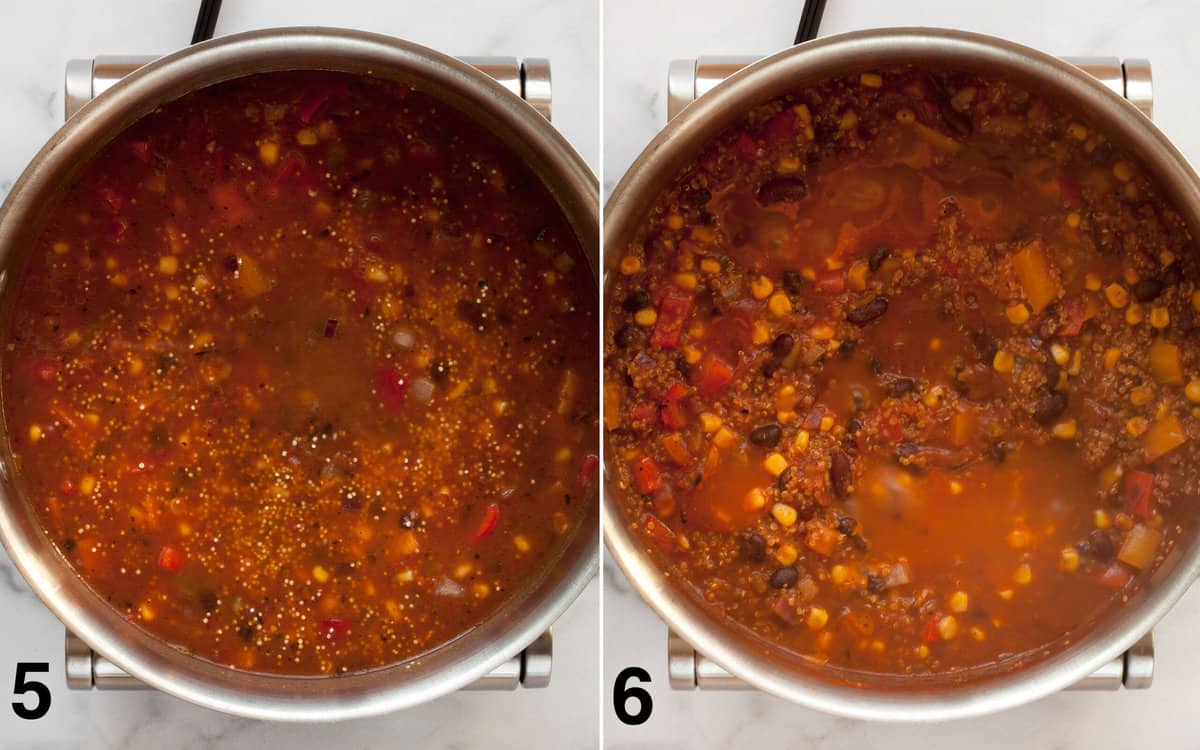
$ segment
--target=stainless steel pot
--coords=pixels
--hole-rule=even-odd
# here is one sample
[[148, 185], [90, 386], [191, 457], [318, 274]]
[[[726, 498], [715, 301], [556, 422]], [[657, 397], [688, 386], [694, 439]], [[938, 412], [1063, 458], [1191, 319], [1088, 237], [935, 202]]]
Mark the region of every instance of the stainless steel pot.
[[[478, 627], [425, 656], [388, 668], [333, 678], [290, 677], [235, 671], [183, 653], [127, 621], [84, 583], [47, 539], [22, 493], [15, 473], [9, 441], [0, 444], [0, 539], [29, 585], [67, 627], [115, 665], [148, 685], [200, 705], [234, 714], [262, 719], [323, 721], [373, 715], [418, 704], [465, 686], [502, 664], [538, 638], [577, 596], [595, 573], [598, 520], [594, 514], [582, 524], [561, 555], [521, 592]], [[56, 193], [99, 148], [140, 116], [194, 89], [251, 73], [296, 69], [334, 69], [414, 83], [492, 131], [543, 180], [574, 228], [594, 273], [598, 273], [598, 183], [584, 161], [536, 109], [472, 66], [423, 47], [381, 35], [333, 29], [289, 28], [232, 35], [169, 55], [137, 70], [87, 104], [55, 134], [18, 179], [0, 210], [0, 309], [7, 310], [12, 298], [4, 282], [20, 265], [41, 223], [43, 209]]]
[[[1100, 125], [1116, 143], [1135, 153], [1158, 178], [1165, 195], [1179, 207], [1193, 234], [1200, 233], [1200, 180], [1179, 151], [1136, 107], [1075, 66], [1035, 50], [1002, 40], [966, 32], [931, 29], [882, 29], [839, 35], [787, 49], [744, 68], [684, 109], [640, 154], [607, 201], [605, 215], [606, 304], [611, 304], [609, 276], [648, 208], [701, 147], [755, 105], [833, 76], [895, 64], [912, 64], [969, 70], [1010, 80], [1084, 113]], [[913, 677], [851, 685], [782, 664], [767, 647], [733, 632], [716, 620], [700, 602], [671, 582], [628, 526], [619, 498], [627, 491], [606, 466], [603, 523], [607, 546], [631, 582], [674, 632], [702, 654], [739, 679], [782, 698], [823, 711], [849, 717], [901, 721], [939, 720], [990, 713], [1031, 701], [1081, 681], [1131, 647], [1172, 607], [1200, 572], [1200, 507], [1172, 552], [1135, 595], [1068, 646], [1022, 669], [954, 683]]]

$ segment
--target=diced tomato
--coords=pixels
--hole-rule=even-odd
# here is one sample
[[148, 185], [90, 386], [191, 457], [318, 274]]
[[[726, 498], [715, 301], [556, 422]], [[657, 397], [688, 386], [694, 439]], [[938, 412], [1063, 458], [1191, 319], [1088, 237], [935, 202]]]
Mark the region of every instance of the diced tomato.
[[121, 217], [115, 217], [109, 225], [109, 236], [111, 240], [116, 241], [120, 240], [127, 234], [129, 227], [129, 221]]
[[769, 145], [776, 145], [784, 143], [796, 137], [795, 114], [792, 109], [788, 108], [775, 115], [765, 124], [763, 132], [764, 138]]
[[599, 465], [599, 458], [594, 454], [587, 454], [582, 463], [579, 472], [579, 481], [580, 485], [586, 487], [590, 485], [597, 473]]
[[209, 200], [220, 216], [228, 222], [234, 224], [243, 222], [251, 218], [252, 213], [238, 183], [230, 182], [225, 182], [212, 185], [209, 189]]
[[398, 98], [403, 99], [407, 98], [413, 91], [412, 87], [407, 84], [401, 83], [397, 83], [394, 88], [394, 92]]
[[283, 185], [291, 180], [291, 178], [299, 174], [301, 166], [301, 162], [299, 157], [295, 153], [289, 152], [284, 158], [274, 178], [275, 185]]
[[843, 273], [839, 271], [829, 271], [820, 273], [815, 282], [815, 287], [818, 291], [828, 293], [841, 293], [845, 288], [845, 277]]
[[1150, 472], [1135, 470], [1125, 473], [1122, 490], [1123, 500], [1125, 510], [1138, 516], [1143, 519], [1148, 519], [1153, 515], [1154, 505], [1153, 493], [1155, 476]]
[[54, 381], [57, 377], [60, 371], [60, 366], [56, 361], [50, 360], [41, 360], [33, 363], [33, 371], [38, 380], [48, 383]]
[[631, 418], [636, 423], [644, 423], [653, 420], [658, 410], [658, 405], [650, 402], [644, 402], [635, 406], [631, 411]]
[[500, 510], [497, 503], [493, 502], [486, 506], [482, 520], [473, 535], [473, 539], [477, 542], [481, 541], [489, 535], [495, 528], [498, 522]]
[[344, 638], [349, 632], [354, 622], [348, 620], [336, 618], [321, 619], [317, 624], [318, 635], [330, 641], [338, 641]]
[[744, 132], [741, 132], [732, 147], [732, 152], [739, 161], [746, 163], [750, 163], [756, 160], [759, 147], [758, 143], [751, 136]]
[[672, 288], [665, 293], [659, 304], [657, 319], [649, 342], [654, 346], [665, 349], [674, 349], [679, 345], [687, 319], [691, 312], [694, 301], [694, 295]]
[[1055, 334], [1064, 337], [1073, 337], [1079, 335], [1085, 322], [1089, 319], [1089, 311], [1085, 300], [1078, 296], [1070, 296], [1063, 301], [1062, 306], [1064, 321]]
[[732, 368], [716, 357], [708, 357], [699, 369], [699, 373], [695, 379], [695, 383], [698, 393], [703, 396], [711, 395], [719, 391], [731, 382], [734, 373]]
[[653, 540], [663, 552], [670, 552], [675, 546], [676, 535], [665, 523], [651, 513], [643, 513], [641, 520], [642, 524]]
[[922, 640], [927, 643], [937, 642], [939, 639], [939, 632], [937, 627], [938, 617], [930, 617], [926, 622], [922, 632]]
[[130, 143], [130, 150], [137, 159], [148, 164], [151, 159], [150, 145], [148, 141], [138, 140]]
[[322, 90], [309, 93], [297, 106], [297, 114], [299, 118], [303, 123], [307, 124], [312, 122], [320, 108], [329, 100], [330, 96], [328, 91]]
[[1059, 174], [1056, 180], [1060, 192], [1073, 206], [1078, 207], [1081, 203], [1081, 190], [1078, 182], [1071, 176], [1064, 174]]
[[1124, 564], [1119, 561], [1113, 561], [1100, 575], [1098, 581], [1101, 585], [1112, 588], [1121, 588], [1127, 585], [1132, 577], [1130, 571]]
[[124, 202], [124, 198], [113, 188], [109, 186], [102, 186], [97, 191], [101, 198], [113, 212], [119, 212], [123, 206]]
[[678, 430], [683, 428], [687, 423], [686, 415], [681, 404], [676, 401], [670, 401], [665, 403], [660, 407], [659, 412], [661, 420], [664, 426], [671, 430]]
[[158, 563], [161, 568], [172, 572], [180, 570], [184, 563], [184, 558], [181, 552], [176, 548], [168, 545], [161, 548], [158, 558]]
[[374, 387], [386, 405], [391, 408], [398, 408], [404, 403], [409, 387], [409, 381], [406, 375], [394, 366], [387, 364], [381, 364], [376, 367], [374, 374]]
[[649, 457], [643, 457], [637, 464], [635, 468], [636, 477], [640, 491], [644, 494], [649, 495], [654, 493], [661, 485], [662, 481], [661, 474], [657, 465], [653, 459]]

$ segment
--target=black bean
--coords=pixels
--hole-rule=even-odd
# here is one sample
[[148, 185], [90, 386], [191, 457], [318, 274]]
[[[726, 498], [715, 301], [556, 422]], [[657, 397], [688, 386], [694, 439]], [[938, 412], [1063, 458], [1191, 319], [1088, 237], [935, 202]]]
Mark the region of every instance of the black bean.
[[902, 441], [896, 445], [896, 454], [898, 458], [906, 458], [916, 454], [920, 451], [920, 447], [916, 442], [910, 441]]
[[675, 366], [676, 370], [682, 377], [686, 379], [690, 378], [694, 368], [683, 356], [678, 356], [675, 361]]
[[764, 377], [770, 378], [780, 369], [781, 365], [779, 361], [775, 360], [769, 360], [762, 365], [760, 370]]
[[892, 397], [901, 397], [914, 391], [916, 387], [915, 381], [911, 378], [902, 376], [892, 380], [890, 387], [889, 392]]
[[685, 199], [691, 204], [695, 206], [704, 206], [711, 200], [711, 193], [706, 187], [694, 187], [686, 192]]
[[869, 302], [851, 311], [846, 314], [846, 320], [855, 325], [864, 326], [882, 316], [888, 310], [888, 302], [886, 298], [882, 297], [877, 297]]
[[972, 342], [982, 360], [990, 366], [999, 348], [994, 338], [984, 331], [980, 330], [976, 330], [971, 333]]
[[792, 351], [795, 344], [795, 339], [791, 334], [785, 333], [780, 333], [773, 341], [771, 347], [772, 356], [778, 360], [784, 360]]
[[790, 294], [798, 294], [803, 291], [805, 280], [803, 276], [800, 272], [792, 270], [787, 270], [782, 273], [781, 279], [784, 290]]
[[836, 496], [843, 498], [848, 494], [852, 481], [852, 462], [850, 456], [840, 450], [834, 450], [831, 454], [830, 479], [831, 487]]
[[758, 202], [764, 206], [782, 202], [796, 202], [807, 196], [807, 185], [803, 179], [795, 177], [781, 177], [767, 181], [760, 186], [757, 193]]
[[842, 342], [838, 349], [839, 356], [844, 359], [850, 359], [857, 348], [857, 342], [852, 339], [847, 339]]
[[776, 423], [769, 423], [757, 427], [752, 430], [749, 435], [750, 442], [757, 446], [765, 448], [772, 448], [776, 446], [780, 440], [782, 435], [782, 429], [780, 425]]
[[219, 598], [216, 592], [210, 589], [203, 589], [199, 591], [197, 596], [198, 602], [204, 612], [214, 612], [219, 604]]
[[856, 434], [863, 426], [862, 422], [857, 418], [853, 418], [846, 424], [846, 433], [850, 435]]
[[1134, 285], [1132, 291], [1134, 298], [1139, 302], [1150, 302], [1157, 298], [1162, 292], [1164, 288], [1163, 282], [1155, 278], [1143, 278]]
[[1111, 560], [1116, 551], [1115, 546], [1110, 536], [1104, 531], [1100, 529], [1095, 529], [1089, 534], [1088, 541], [1091, 553], [1096, 559], [1104, 561]]
[[451, 372], [451, 365], [450, 361], [444, 358], [437, 358], [429, 365], [429, 372], [431, 379], [437, 382], [443, 382], [448, 378]]
[[1168, 266], [1161, 275], [1160, 278], [1164, 286], [1173, 286], [1182, 282], [1183, 278], [1183, 274], [1178, 262], [1175, 262]]
[[770, 579], [770, 585], [776, 589], [790, 588], [795, 585], [799, 578], [799, 571], [794, 566], [785, 566], [775, 570]]
[[239, 270], [240, 266], [240, 259], [235, 255], [227, 255], [223, 261], [223, 266], [227, 272], [235, 272]]
[[639, 331], [638, 326], [631, 323], [627, 323], [614, 333], [614, 345], [620, 348], [627, 348], [636, 341]]
[[877, 272], [883, 263], [889, 256], [891, 252], [891, 248], [884, 246], [879, 246], [873, 250], [869, 258], [868, 267], [871, 272]]
[[652, 300], [649, 294], [643, 290], [635, 290], [626, 296], [622, 303], [623, 310], [627, 312], [636, 312], [651, 306]]
[[840, 532], [846, 535], [852, 534], [857, 526], [857, 522], [855, 518], [844, 514], [837, 519], [837, 527]]
[[886, 581], [880, 576], [873, 572], [868, 572], [867, 577], [867, 590], [871, 593], [879, 594], [886, 590]]
[[765, 540], [758, 532], [749, 532], [739, 536], [739, 551], [742, 557], [748, 561], [757, 563], [762, 561], [766, 558], [767, 550], [767, 545]]
[[1059, 391], [1052, 391], [1041, 396], [1036, 403], [1033, 414], [1035, 421], [1044, 426], [1052, 424], [1066, 410], [1068, 403], [1067, 395]]
[[1008, 444], [1000, 440], [993, 440], [988, 448], [988, 454], [995, 463], [1002, 463], [1006, 459], [1007, 455], [1011, 448]]

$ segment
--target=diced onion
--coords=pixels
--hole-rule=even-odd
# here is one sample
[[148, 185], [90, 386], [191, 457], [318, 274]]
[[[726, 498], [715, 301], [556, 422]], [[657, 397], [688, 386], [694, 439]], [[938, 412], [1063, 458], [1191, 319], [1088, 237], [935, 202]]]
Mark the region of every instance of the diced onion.
[[415, 344], [415, 338], [411, 332], [403, 329], [395, 332], [393, 336], [393, 342], [398, 346], [405, 348], [412, 348]]
[[443, 578], [434, 589], [434, 593], [438, 595], [458, 597], [464, 595], [464, 588], [458, 583], [449, 578]]
[[419, 402], [426, 403], [431, 399], [435, 387], [432, 382], [424, 378], [418, 378], [412, 381], [409, 392], [410, 395]]
[[909, 568], [907, 564], [903, 562], [897, 562], [890, 565], [885, 582], [887, 587], [890, 588], [907, 584], [911, 581]]

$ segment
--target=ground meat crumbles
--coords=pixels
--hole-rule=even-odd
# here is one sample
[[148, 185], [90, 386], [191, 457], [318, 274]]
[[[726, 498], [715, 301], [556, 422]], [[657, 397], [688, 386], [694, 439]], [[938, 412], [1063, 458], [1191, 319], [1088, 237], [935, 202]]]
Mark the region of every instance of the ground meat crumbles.
[[606, 308], [604, 421], [608, 465], [629, 525], [675, 581], [703, 601], [713, 616], [821, 669], [892, 675], [950, 673], [989, 665], [1018, 666], [1067, 644], [1107, 609], [1120, 604], [1159, 563], [1196, 509], [1200, 428], [1200, 297], [1193, 239], [1140, 164], [1084, 118], [1002, 80], [900, 67], [832, 79], [757, 107], [708, 145], [651, 208], [633, 242], [619, 248]]
[[135, 624], [200, 657], [250, 671], [318, 675], [382, 667], [433, 649], [480, 623], [550, 566], [598, 500], [598, 297], [594, 276], [565, 217], [536, 177], [493, 136], [433, 97], [399, 83], [332, 72], [299, 71], [248, 76], [200, 90], [151, 112], [103, 148], [54, 206], [15, 283], [3, 357], [5, 414], [20, 481], [51, 539], [90, 586]]

